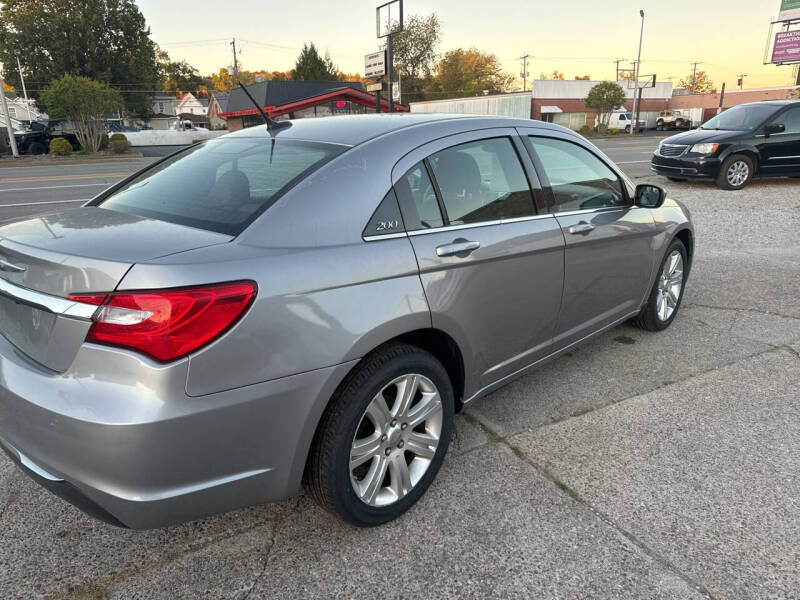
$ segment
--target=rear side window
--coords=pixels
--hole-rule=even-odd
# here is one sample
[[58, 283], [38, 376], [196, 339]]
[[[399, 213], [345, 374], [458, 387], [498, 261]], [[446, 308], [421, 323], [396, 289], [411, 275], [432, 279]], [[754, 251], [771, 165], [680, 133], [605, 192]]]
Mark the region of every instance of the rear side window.
[[426, 169], [425, 163], [421, 161], [400, 178], [396, 185], [397, 194], [400, 202], [406, 229], [410, 231], [440, 227], [444, 224], [435, 189]]
[[523, 168], [510, 138], [492, 138], [459, 145], [433, 154], [428, 160], [438, 185], [450, 225], [458, 225], [530, 216], [534, 214], [533, 196]]
[[265, 138], [231, 138], [212, 141], [196, 146], [171, 158], [148, 170], [102, 201], [100, 206], [118, 211], [237, 236], [260, 214], [268, 208], [283, 192], [347, 148], [327, 144]]
[[628, 204], [621, 180], [608, 166], [592, 153], [576, 144], [558, 139], [538, 137], [529, 138], [543, 166], [552, 190], [555, 202], [554, 211], [561, 212], [627, 206]]

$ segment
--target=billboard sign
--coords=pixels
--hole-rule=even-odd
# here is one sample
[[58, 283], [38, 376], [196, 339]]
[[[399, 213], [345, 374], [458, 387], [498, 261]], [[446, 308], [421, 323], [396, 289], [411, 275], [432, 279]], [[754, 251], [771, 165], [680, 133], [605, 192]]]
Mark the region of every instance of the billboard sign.
[[778, 21], [784, 21], [796, 19], [800, 19], [800, 0], [781, 0], [781, 6]]
[[386, 51], [380, 51], [366, 55], [365, 56], [365, 79], [376, 79], [384, 76], [386, 72]]
[[796, 62], [800, 62], [800, 30], [794, 31], [781, 31], [776, 34], [771, 63], [778, 64], [782, 64]]

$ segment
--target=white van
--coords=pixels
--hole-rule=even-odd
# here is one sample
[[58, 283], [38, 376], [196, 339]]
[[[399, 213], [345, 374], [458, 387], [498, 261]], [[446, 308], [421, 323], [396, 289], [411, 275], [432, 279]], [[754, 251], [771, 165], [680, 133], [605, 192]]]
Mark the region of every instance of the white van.
[[[623, 130], [629, 133], [631, 129], [631, 126], [634, 120], [631, 112], [619, 111], [615, 111], [610, 116], [608, 127], [611, 129]], [[639, 126], [639, 129], [646, 129], [646, 121], [640, 119], [638, 122]]]

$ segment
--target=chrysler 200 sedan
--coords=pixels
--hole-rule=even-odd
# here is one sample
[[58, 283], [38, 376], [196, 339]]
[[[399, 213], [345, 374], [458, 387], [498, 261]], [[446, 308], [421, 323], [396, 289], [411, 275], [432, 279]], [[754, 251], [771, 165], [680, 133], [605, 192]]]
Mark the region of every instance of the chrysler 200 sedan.
[[190, 147], [122, 181], [82, 207], [0, 227], [0, 445], [25, 472], [47, 488], [100, 519], [135, 529], [151, 528], [291, 496], [304, 484], [321, 504], [351, 523], [365, 527], [392, 520], [415, 504], [430, 485], [444, 460], [457, 410], [597, 334], [629, 320], [650, 331], [665, 330], [677, 316], [692, 259], [694, 238], [688, 210], [652, 185], [635, 186], [595, 147], [568, 129], [533, 121], [440, 115], [369, 115], [290, 122], [279, 128], [255, 127]]

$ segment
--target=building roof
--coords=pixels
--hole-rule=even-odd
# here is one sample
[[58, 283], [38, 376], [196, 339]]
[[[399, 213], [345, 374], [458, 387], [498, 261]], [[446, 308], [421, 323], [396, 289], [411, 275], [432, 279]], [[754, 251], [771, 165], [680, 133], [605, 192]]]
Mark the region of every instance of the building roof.
[[230, 96], [230, 93], [226, 92], [222, 92], [213, 94], [212, 95], [214, 99], [215, 99], [219, 106], [219, 112], [226, 112]]
[[[363, 91], [363, 87], [360, 82], [324, 81], [266, 81], [249, 85], [247, 89], [256, 101], [263, 107], [281, 106], [344, 88], [350, 88]], [[231, 91], [225, 112], [234, 112], [253, 109], [253, 105], [242, 89], [238, 88]]]
[[207, 108], [209, 105], [209, 100], [206, 98], [197, 98], [201, 105]]

